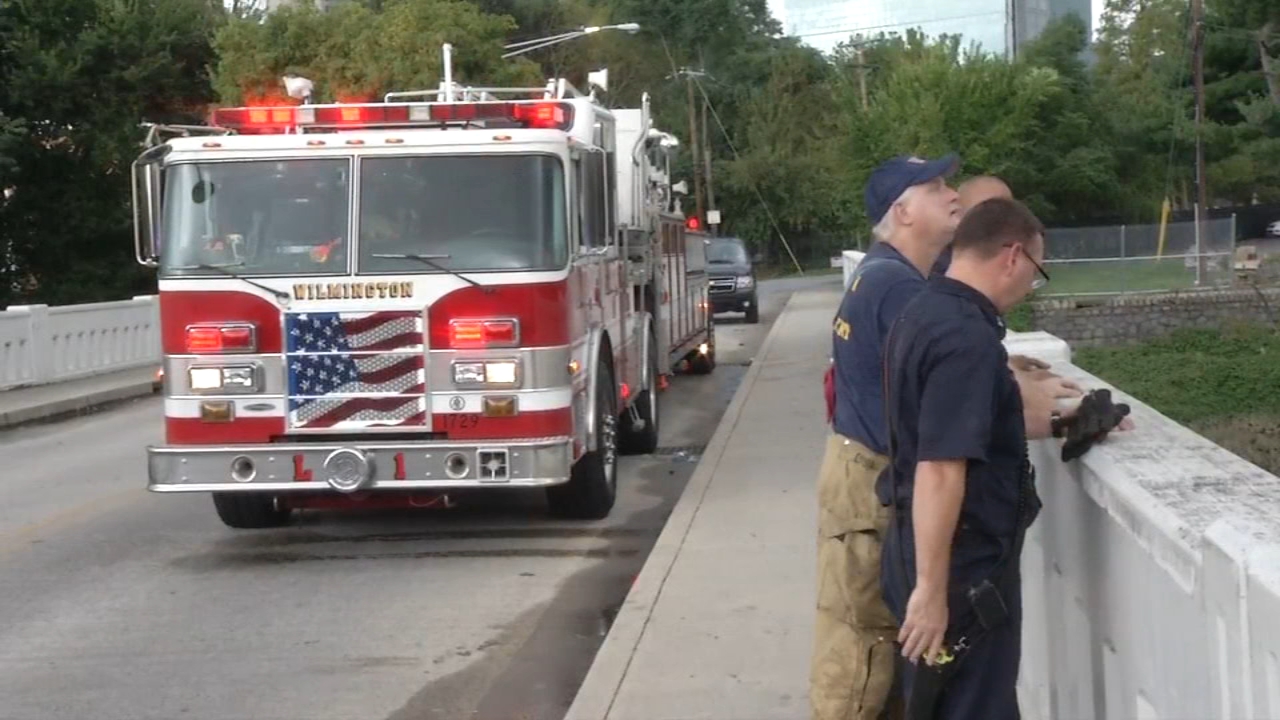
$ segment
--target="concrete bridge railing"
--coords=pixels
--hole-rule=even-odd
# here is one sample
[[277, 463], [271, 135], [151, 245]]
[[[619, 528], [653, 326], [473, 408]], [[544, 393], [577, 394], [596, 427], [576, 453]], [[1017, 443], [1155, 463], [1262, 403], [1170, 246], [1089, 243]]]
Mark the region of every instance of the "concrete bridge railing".
[[158, 302], [156, 296], [140, 296], [131, 300], [51, 307], [43, 305], [11, 306], [0, 314], [0, 389], [72, 380], [99, 374], [160, 363], [161, 352]]
[[1130, 404], [1136, 430], [1114, 435], [1080, 459], [1064, 465], [1055, 441], [1037, 441], [1031, 450], [1045, 507], [1027, 539], [1023, 563], [1025, 621], [1019, 695], [1028, 720], [1123, 719], [1280, 718], [1280, 478], [1238, 457], [1070, 363], [1068, 344], [1046, 333], [1013, 334], [1006, 342], [1010, 352], [1041, 357], [1088, 388], [1110, 387], [1116, 400]]

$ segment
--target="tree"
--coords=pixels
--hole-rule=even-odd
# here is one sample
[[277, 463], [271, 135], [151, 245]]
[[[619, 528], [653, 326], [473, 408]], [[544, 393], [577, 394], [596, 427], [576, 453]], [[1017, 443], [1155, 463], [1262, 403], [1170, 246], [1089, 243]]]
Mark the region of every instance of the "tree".
[[132, 261], [129, 165], [140, 149], [142, 120], [189, 122], [200, 116], [211, 95], [206, 69], [214, 59], [209, 35], [224, 13], [220, 5], [206, 0], [11, 0], [0, 7], [0, 109], [5, 119], [0, 137], [0, 156], [8, 159], [0, 173], [9, 196], [0, 206], [0, 225], [8, 242], [0, 302], [23, 300], [62, 303], [124, 297], [147, 290], [152, 282]]
[[1095, 50], [1098, 59], [1094, 74], [1096, 93], [1105, 100], [1098, 106], [1109, 133], [1109, 143], [1125, 181], [1118, 209], [1127, 220], [1157, 221], [1162, 200], [1170, 197], [1175, 207], [1190, 207], [1194, 201], [1194, 139], [1189, 20], [1186, 3], [1176, 0], [1108, 0]]
[[378, 10], [352, 2], [323, 13], [308, 5], [285, 7], [270, 14], [262, 22], [242, 20], [230, 21], [217, 34], [215, 44], [219, 57], [215, 77], [216, 92], [223, 103], [288, 102], [279, 79], [288, 72], [313, 80], [315, 100], [345, 102], [378, 100], [388, 91], [435, 88], [443, 76], [442, 46], [447, 42], [454, 47], [453, 70], [456, 82], [491, 85], [542, 85], [536, 66], [526, 60], [500, 61], [501, 49], [515, 25], [509, 17], [486, 15], [473, 3], [456, 0], [384, 0]]
[[794, 252], [806, 259], [846, 247], [854, 224], [846, 206], [848, 196], [842, 184], [842, 157], [830, 149], [840, 126], [840, 117], [831, 106], [828, 82], [832, 71], [818, 56], [795, 48], [774, 54], [766, 82], [750, 90], [740, 108], [745, 121], [734, 145], [742, 145], [742, 155], [718, 164], [717, 202], [732, 209], [727, 215], [726, 231], [755, 240], [755, 245], [771, 257], [789, 261], [773, 223], [778, 222]]
[[1273, 0], [1214, 0], [1207, 5], [1208, 17], [1216, 24], [1227, 29], [1244, 30], [1247, 34], [1237, 34], [1238, 39], [1251, 41], [1259, 70], [1268, 90], [1269, 98], [1274, 105], [1280, 106], [1280, 5]]

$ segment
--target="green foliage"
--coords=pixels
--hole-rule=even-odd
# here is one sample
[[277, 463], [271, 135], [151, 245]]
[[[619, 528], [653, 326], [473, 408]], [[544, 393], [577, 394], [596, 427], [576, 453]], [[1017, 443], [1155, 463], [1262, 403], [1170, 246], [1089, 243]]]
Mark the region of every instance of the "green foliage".
[[152, 281], [132, 263], [129, 165], [139, 150], [141, 120], [193, 122], [210, 97], [206, 67], [214, 60], [208, 32], [220, 22], [224, 11], [210, 0], [10, 0], [0, 5], [0, 178], [13, 196], [0, 202], [0, 227], [9, 261], [0, 265], [0, 306], [20, 299], [62, 304], [116, 298], [146, 291]]
[[1004, 316], [1007, 328], [1012, 331], [1019, 332], [1027, 332], [1033, 330], [1033, 314], [1029, 300], [1012, 307]]
[[[1186, 0], [1110, 0], [1096, 41], [1090, 44], [1083, 23], [1072, 15], [1055, 21], [1012, 62], [968, 48], [964, 37], [926, 37], [914, 28], [866, 39], [859, 52], [849, 45], [826, 57], [782, 35], [764, 0], [355, 0], [323, 14], [303, 4], [264, 15], [244, 0], [12, 0], [0, 4], [0, 185], [15, 193], [0, 205], [0, 230], [13, 263], [0, 264], [0, 301], [108, 299], [147, 289], [150, 280], [130, 262], [127, 166], [139, 150], [139, 121], [202, 121], [210, 104], [282, 100], [281, 75], [296, 72], [316, 82], [316, 101], [375, 99], [390, 90], [434, 88], [441, 78], [441, 44], [453, 44], [455, 78], [462, 83], [538, 86], [549, 77], [563, 77], [583, 89], [590, 70], [609, 68], [608, 106], [635, 107], [648, 92], [658, 126], [680, 136], [683, 148], [673, 169], [693, 187], [692, 124], [701, 125], [703, 93], [712, 103], [705, 132], [711, 149], [714, 196], [728, 232], [742, 237], [773, 262], [790, 263], [779, 234], [805, 264], [868, 237], [862, 190], [871, 168], [892, 154], [960, 152], [962, 174], [1000, 174], [1047, 224], [1156, 220], [1165, 196], [1184, 209], [1192, 200], [1194, 140]], [[1280, 201], [1280, 19], [1275, 0], [1207, 0], [1205, 145], [1211, 198], [1237, 202]], [[600, 33], [502, 60], [502, 45], [580, 27], [637, 21], [640, 34]], [[705, 72], [691, 83], [681, 70]]]
[[443, 75], [442, 44], [454, 44], [454, 80], [464, 84], [542, 84], [534, 65], [525, 60], [499, 61], [503, 43], [516, 24], [510, 17], [483, 13], [475, 4], [458, 0], [382, 0], [377, 11], [359, 3], [345, 3], [326, 13], [307, 5], [289, 6], [269, 14], [262, 22], [248, 19], [229, 21], [216, 36], [218, 58], [215, 86], [220, 100], [226, 104], [284, 101], [281, 76], [287, 73], [305, 76], [314, 82], [315, 102], [366, 102], [378, 100], [388, 91], [435, 88]]
[[1080, 349], [1074, 353], [1074, 363], [1141, 399], [1180, 423], [1189, 424], [1242, 414], [1263, 413], [1280, 415], [1280, 395], [1273, 390], [1280, 386], [1280, 336], [1272, 328], [1244, 325], [1221, 330], [1179, 330], [1167, 337], [1135, 346]]

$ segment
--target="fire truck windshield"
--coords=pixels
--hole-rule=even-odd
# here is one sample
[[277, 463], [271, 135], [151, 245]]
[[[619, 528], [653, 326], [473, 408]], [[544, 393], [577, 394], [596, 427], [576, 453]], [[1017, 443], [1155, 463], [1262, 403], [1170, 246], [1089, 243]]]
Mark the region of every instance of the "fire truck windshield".
[[167, 169], [164, 177], [163, 222], [161, 237], [161, 274], [169, 276], [216, 275], [221, 267], [242, 276], [263, 275], [343, 274], [348, 272], [351, 159], [346, 158], [255, 160], [174, 164]]
[[556, 156], [536, 154], [473, 154], [469, 155], [372, 156], [361, 159], [358, 273], [437, 273], [441, 270], [404, 256], [413, 254], [441, 258], [435, 262], [453, 272], [560, 269], [569, 262], [563, 165]]

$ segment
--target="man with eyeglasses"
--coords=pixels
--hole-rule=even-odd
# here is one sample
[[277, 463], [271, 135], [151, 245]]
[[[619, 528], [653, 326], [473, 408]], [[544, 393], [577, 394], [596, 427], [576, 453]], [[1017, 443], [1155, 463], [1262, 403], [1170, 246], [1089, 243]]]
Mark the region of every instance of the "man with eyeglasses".
[[876, 486], [881, 501], [893, 508], [885, 537], [881, 571], [885, 601], [901, 627], [897, 638], [906, 661], [899, 668], [911, 720], [1016, 720], [1019, 716], [1015, 687], [1020, 659], [1021, 603], [1019, 565], [1022, 538], [1041, 507], [1026, 449], [1027, 440], [1058, 436], [1062, 424], [1073, 422], [1074, 409], [1059, 414], [1049, 407], [1028, 415], [1005, 350], [1003, 314], [1049, 279], [1043, 267], [1045, 227], [1024, 205], [1009, 198], [987, 200], [968, 212], [955, 231], [951, 267], [907, 304], [885, 340], [886, 412], [891, 460]]

